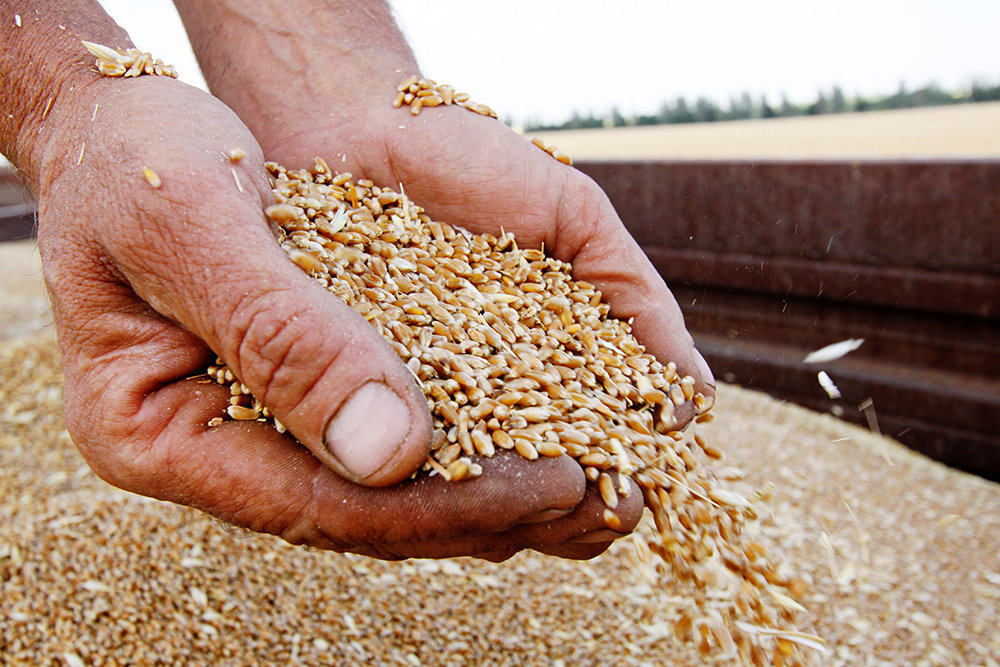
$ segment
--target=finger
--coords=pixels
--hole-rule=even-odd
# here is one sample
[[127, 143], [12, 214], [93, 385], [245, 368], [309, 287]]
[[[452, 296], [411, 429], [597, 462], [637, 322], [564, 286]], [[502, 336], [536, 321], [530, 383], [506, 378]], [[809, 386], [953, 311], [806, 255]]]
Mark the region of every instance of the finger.
[[[323, 462], [346, 477], [363, 484], [386, 485], [407, 478], [424, 460], [430, 444], [431, 422], [424, 398], [404, 365], [377, 332], [347, 306], [292, 263], [276, 243], [262, 209], [270, 196], [259, 151], [252, 151], [238, 166], [244, 186], [242, 193], [234, 183], [234, 167], [224, 155], [234, 142], [229, 129], [238, 123], [222, 105], [203, 107], [194, 141], [178, 142], [171, 132], [145, 129], [145, 142], [126, 158], [122, 173], [133, 176], [125, 209], [94, 222], [96, 239], [109, 262], [139, 296], [165, 318], [179, 323], [207, 343], [293, 434]], [[155, 188], [142, 178], [143, 164], [158, 174]], [[131, 112], [141, 115], [145, 100], [131, 100]], [[93, 148], [92, 160], [100, 158], [100, 147]], [[239, 142], [252, 146], [249, 135]]]
[[663, 361], [674, 361], [681, 375], [692, 375], [696, 382], [696, 390], [708, 396], [715, 396], [715, 380], [707, 363], [695, 347], [678, 304], [660, 276], [622, 223], [607, 197], [588, 177], [574, 170], [566, 170], [562, 188], [566, 193], [560, 202], [557, 217], [558, 222], [548, 240], [557, 257], [572, 261], [575, 278], [591, 282], [600, 288], [615, 317], [632, 321], [632, 331], [652, 354]]
[[566, 457], [529, 461], [512, 452], [500, 451], [492, 457], [479, 459], [484, 470], [480, 477], [451, 483], [438, 476], [422, 475], [388, 489], [370, 489], [356, 497], [355, 513], [364, 513], [374, 505], [389, 503], [396, 508], [406, 508], [409, 522], [401, 522], [398, 514], [389, 513], [370, 525], [366, 532], [354, 532], [355, 550], [384, 558], [386, 547], [398, 556], [442, 558], [487, 553], [509, 556], [525, 548], [535, 548], [537, 539], [544, 539], [541, 532], [520, 530], [524, 525], [537, 525], [546, 517], [571, 515], [584, 497], [587, 485], [580, 465]]
[[[641, 491], [634, 481], [625, 478], [629, 492], [620, 494], [618, 505], [612, 510], [616, 524], [611, 528], [605, 515], [608, 509], [595, 485], [588, 484], [582, 498], [569, 488], [559, 510], [552, 506], [525, 517], [505, 530], [494, 532], [485, 538], [489, 551], [475, 551], [484, 544], [483, 536], [474, 534], [451, 539], [438, 534], [431, 539], [391, 544], [391, 550], [397, 555], [445, 557], [468, 555], [495, 562], [506, 560], [522, 549], [529, 548], [547, 554], [569, 559], [582, 560], [593, 558], [607, 550], [614, 541], [631, 533], [641, 520], [644, 508]], [[473, 482], [449, 483], [439, 480], [429, 480], [425, 483], [439, 486], [434, 497], [446, 500], [449, 490], [464, 493], [471, 489], [477, 498], [474, 503], [503, 496], [503, 489], [509, 489], [512, 476], [531, 475], [549, 489], [565, 480], [582, 481], [582, 472], [578, 464], [566, 457], [528, 462], [509, 452], [502, 452], [492, 459], [483, 459], [484, 475]], [[375, 557], [386, 557], [383, 549], [373, 545], [362, 552]], [[533, 483], [524, 485], [522, 489], [536, 488]], [[490, 485], [501, 485], [491, 493]], [[538, 468], [539, 463], [550, 468]]]
[[[612, 509], [607, 506], [601, 496], [596, 484], [589, 484], [583, 500], [571, 514], [543, 525], [520, 526], [516, 528], [519, 539], [533, 545], [533, 549], [551, 555], [579, 560], [590, 559], [604, 552], [614, 541], [631, 533], [641, 520], [644, 509], [642, 494], [637, 484], [629, 478], [622, 478], [628, 489], [628, 493], [619, 493], [617, 505]], [[614, 518], [606, 516], [609, 511]]]
[[[554, 509], [568, 512], [579, 503], [583, 493], [582, 473], [573, 461], [522, 461], [507, 452], [485, 462], [485, 476], [469, 482], [453, 483], [426, 474], [390, 487], [374, 488], [354, 484], [335, 474], [291, 438], [260, 422], [229, 422], [211, 429], [205, 423], [226, 402], [228, 391], [214, 384], [188, 380], [165, 386], [143, 401], [143, 429], [132, 436], [148, 444], [142, 448], [118, 441], [112, 451], [101, 451], [96, 469], [109, 474], [110, 481], [124, 488], [201, 509], [234, 525], [278, 535], [291, 543], [394, 559], [412, 557], [451, 557], [503, 550], [512, 553], [532, 544], [519, 544], [510, 528]], [[96, 450], [84, 447], [89, 461]]]

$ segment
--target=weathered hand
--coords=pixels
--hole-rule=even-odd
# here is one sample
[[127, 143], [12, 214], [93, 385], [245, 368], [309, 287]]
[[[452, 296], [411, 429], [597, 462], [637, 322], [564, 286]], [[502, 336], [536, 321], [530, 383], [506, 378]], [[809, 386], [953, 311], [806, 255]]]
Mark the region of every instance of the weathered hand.
[[[211, 90], [246, 122], [268, 157], [292, 168], [311, 166], [314, 156], [324, 157], [332, 168], [393, 187], [398, 184], [433, 217], [475, 231], [514, 231], [521, 246], [540, 245], [560, 259], [573, 261], [575, 276], [598, 285], [619, 317], [634, 318], [634, 331], [653, 353], [697, 378], [697, 390], [711, 395], [712, 375], [694, 348], [672, 296], [624, 228], [601, 190], [582, 174], [559, 163], [494, 120], [454, 107], [430, 107], [417, 117], [391, 106], [396, 84], [419, 69], [384, 0], [342, 0], [336, 3], [316, 3], [309, 0], [261, 0], [251, 6], [232, 0], [209, 3], [175, 0]], [[604, 530], [601, 507], [584, 500], [571, 515], [542, 526], [560, 539], [534, 548], [571, 557], [599, 553], [618, 535]], [[577, 463], [556, 459], [564, 467], [543, 476], [545, 487], [580, 489], [577, 498], [593, 498], [593, 489], [584, 494]], [[536, 462], [512, 461], [499, 485], [535, 494]], [[638, 492], [627, 499], [632, 510], [622, 507], [624, 533], [632, 529], [640, 508]], [[496, 505], [494, 520], [517, 523], [509, 508]], [[584, 536], [591, 541], [589, 551], [576, 544]], [[245, 46], [250, 41], [257, 46], [249, 58]], [[678, 410], [681, 422], [691, 417]]]
[[625, 229], [605, 194], [586, 175], [557, 161], [496, 120], [454, 106], [425, 108], [417, 117], [390, 104], [395, 91], [389, 88], [379, 104], [342, 122], [325, 124], [314, 119], [281, 118], [261, 140], [266, 156], [288, 166], [309, 166], [316, 155], [324, 157], [335, 171], [350, 171], [357, 178], [369, 178], [377, 183], [402, 188], [435, 219], [455, 224], [474, 232], [512, 232], [522, 247], [543, 247], [549, 254], [573, 264], [575, 277], [598, 285], [618, 319], [634, 319], [633, 330], [650, 351], [663, 361], [674, 361], [681, 373], [695, 376], [697, 391], [714, 395], [714, 379], [684, 326], [680, 310], [661, 278]]
[[[681, 314], [665, 285], [621, 224], [605, 195], [589, 178], [557, 161], [496, 121], [457, 107], [426, 109], [417, 117], [388, 105], [388, 95], [384, 104], [359, 115], [355, 121], [328, 125], [297, 124], [294, 118], [280, 119], [280, 136], [266, 135], [264, 149], [269, 157], [287, 165], [308, 166], [316, 154], [327, 160], [335, 171], [351, 171], [355, 176], [404, 190], [436, 219], [456, 224], [475, 232], [507, 230], [514, 233], [522, 246], [543, 246], [550, 254], [573, 263], [575, 276], [601, 286], [618, 318], [634, 318], [634, 328], [642, 341], [663, 360], [675, 360], [682, 372], [697, 377], [697, 389], [707, 395], [714, 394], [714, 380], [683, 325]], [[603, 521], [600, 504], [573, 513], [574, 530], [597, 531]], [[676, 412], [681, 428], [693, 417], [690, 403]], [[515, 462], [527, 470], [532, 464]], [[566, 518], [558, 525], [569, 526]]]
[[[41, 157], [39, 175], [40, 245], [64, 360], [67, 425], [91, 467], [110, 483], [135, 492], [196, 507], [232, 523], [281, 536], [291, 542], [388, 558], [466, 555], [502, 559], [525, 547], [583, 559], [601, 552], [614, 536], [592, 519], [600, 503], [574, 461], [562, 459], [526, 463], [508, 456], [485, 462], [482, 478], [454, 485], [432, 478], [407, 479], [423, 461], [429, 444], [430, 420], [422, 394], [394, 353], [365, 321], [295, 267], [278, 247], [262, 211], [273, 201], [257, 143], [237, 117], [212, 97], [172, 80], [145, 76], [135, 80], [98, 80], [75, 96], [76, 112], [62, 114], [63, 124]], [[303, 444], [259, 422], [230, 422], [208, 429], [207, 422], [226, 408], [229, 391], [197, 378], [217, 353]], [[642, 510], [638, 491], [618, 509], [626, 531], [634, 527]], [[247, 153], [238, 163], [226, 157], [232, 148]]]

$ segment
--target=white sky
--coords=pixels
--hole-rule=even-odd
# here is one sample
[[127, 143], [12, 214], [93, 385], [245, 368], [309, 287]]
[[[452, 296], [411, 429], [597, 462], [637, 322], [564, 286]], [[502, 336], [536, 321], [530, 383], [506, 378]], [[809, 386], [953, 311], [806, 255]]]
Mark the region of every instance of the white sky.
[[[754, 97], [765, 93], [773, 105], [785, 94], [795, 102], [813, 101], [818, 91], [839, 84], [846, 94], [892, 94], [904, 80], [910, 90], [933, 82], [947, 89], [967, 87], [976, 79], [995, 86], [1000, 80], [1000, 0], [843, 0], [821, 3], [804, 0], [512, 0], [489, 2], [466, 0], [393, 0], [392, 4], [426, 75], [464, 90], [514, 122], [567, 120], [572, 112], [603, 114], [616, 105], [624, 114], [655, 113], [661, 103], [682, 95], [692, 101], [702, 94], [727, 107], [730, 98], [748, 90]], [[199, 81], [180, 23], [168, 0], [104, 0], [105, 7], [129, 32], [140, 47], [175, 65], [187, 81]]]

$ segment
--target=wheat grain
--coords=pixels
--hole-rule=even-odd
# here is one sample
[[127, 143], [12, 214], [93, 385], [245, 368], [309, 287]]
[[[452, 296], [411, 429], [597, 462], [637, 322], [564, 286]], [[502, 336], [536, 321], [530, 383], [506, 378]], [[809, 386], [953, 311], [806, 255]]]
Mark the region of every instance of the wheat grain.
[[[743, 536], [747, 525], [759, 518], [752, 502], [724, 488], [706, 462], [723, 456], [689, 428], [680, 432], [674, 408], [691, 405], [698, 421], [711, 417], [712, 400], [696, 390], [694, 377], [680, 375], [674, 363], [661, 364], [632, 336], [630, 323], [612, 318], [595, 285], [573, 279], [571, 266], [534, 248], [520, 248], [510, 233], [473, 235], [428, 217], [422, 208], [403, 194], [345, 174], [335, 175], [319, 160], [311, 170], [291, 171], [269, 163], [276, 201], [265, 214], [280, 227], [279, 242], [293, 262], [364, 316], [391, 343], [426, 395], [434, 424], [434, 445], [421, 474], [437, 474], [456, 484], [482, 474], [476, 458], [493, 456], [498, 449], [512, 450], [528, 460], [567, 454], [579, 462], [587, 479], [596, 484], [605, 505], [604, 524], [613, 531], [625, 530], [615, 509], [637, 483], [659, 532], [646, 546], [662, 558], [672, 580], [687, 587], [696, 607], [707, 611], [707, 592], [727, 577], [736, 577], [752, 605], [712, 603], [719, 616], [690, 624], [688, 637], [728, 654], [734, 645], [748, 657], [759, 647], [755, 637], [731, 624], [738, 619], [757, 627], [780, 627], [794, 633], [795, 608], [787, 574], [766, 552], [746, 547]], [[231, 385], [232, 399], [225, 418], [270, 421], [274, 418], [220, 360], [207, 372], [215, 381]], [[427, 99], [433, 82], [413, 80], [404, 89], [417, 100]], [[794, 643], [780, 644], [784, 659], [794, 662], [806, 659]]]
[[177, 77], [176, 71], [172, 66], [164, 64], [160, 59], [153, 59], [151, 54], [134, 48], [124, 49], [117, 49], [86, 41], [81, 42], [95, 58], [95, 66], [100, 75], [114, 77], [136, 77], [142, 75], [150, 75], [165, 76], [173, 78]]

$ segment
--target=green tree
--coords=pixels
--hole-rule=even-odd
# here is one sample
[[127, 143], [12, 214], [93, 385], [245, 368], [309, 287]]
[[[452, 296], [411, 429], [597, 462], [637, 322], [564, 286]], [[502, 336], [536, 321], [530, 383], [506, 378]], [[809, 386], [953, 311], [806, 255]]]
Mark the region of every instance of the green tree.
[[730, 97], [730, 107], [729, 112], [725, 115], [729, 119], [748, 119], [754, 117], [754, 108], [753, 101], [749, 93], [745, 91], [740, 97]]
[[830, 102], [830, 111], [833, 113], [842, 113], [848, 111], [848, 104], [840, 85], [834, 86]]
[[669, 113], [667, 122], [672, 123], [688, 123], [695, 122], [695, 115], [689, 107], [685, 98], [681, 96], [676, 101]]
[[717, 105], [706, 97], [703, 96], [698, 98], [695, 105], [694, 116], [696, 122], [713, 122], [719, 120], [722, 114]]
[[768, 102], [766, 96], [762, 95], [760, 103], [760, 117], [766, 119], [773, 118], [777, 117], [778, 113]]
[[830, 103], [823, 91], [819, 91], [816, 101], [807, 107], [806, 112], [809, 115], [817, 115], [829, 113], [830, 109]]
[[801, 110], [796, 106], [790, 102], [786, 95], [783, 94], [781, 107], [780, 116], [784, 117], [788, 117], [801, 115]]

